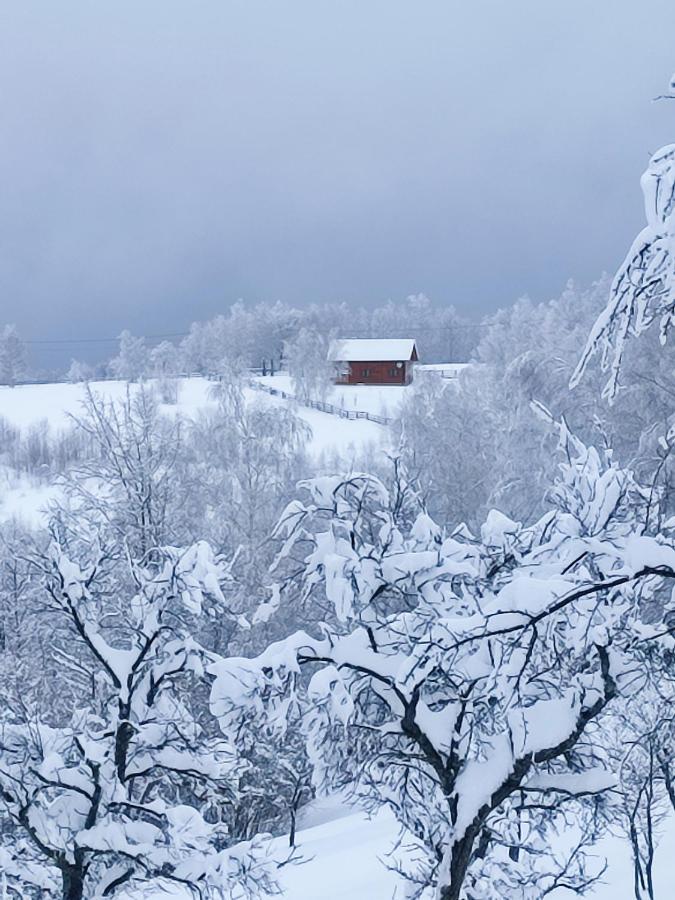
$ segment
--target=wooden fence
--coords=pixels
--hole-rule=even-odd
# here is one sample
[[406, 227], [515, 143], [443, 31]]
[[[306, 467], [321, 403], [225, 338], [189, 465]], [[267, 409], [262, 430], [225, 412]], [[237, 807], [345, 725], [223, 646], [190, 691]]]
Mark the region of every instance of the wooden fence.
[[[351, 420], [364, 419], [382, 425], [389, 426], [394, 422], [393, 418], [363, 411], [345, 409], [327, 402], [310, 400], [300, 401], [293, 395], [283, 390], [266, 385], [255, 378], [250, 378], [247, 383], [252, 388], [286, 400], [297, 402], [300, 406], [315, 409], [342, 418]], [[58, 383], [68, 383], [66, 377], [59, 379], [27, 381], [29, 380], [16, 381], [16, 386], [22, 386]], [[171, 377], [177, 380], [194, 377], [202, 377], [208, 380], [218, 380], [219, 376], [215, 374], [199, 375], [191, 375], [182, 374]], [[120, 380], [112, 376], [104, 376], [91, 379], [96, 382]], [[261, 374], [261, 370], [251, 369], [251, 374]]]
[[252, 388], [289, 401], [294, 401], [305, 407], [315, 409], [341, 418], [353, 420], [360, 419], [365, 419], [381, 425], [390, 425], [394, 422], [392, 418], [375, 414], [365, 411], [351, 410], [342, 408], [328, 402], [311, 400], [301, 401], [288, 392], [266, 385], [252, 378], [249, 383]]

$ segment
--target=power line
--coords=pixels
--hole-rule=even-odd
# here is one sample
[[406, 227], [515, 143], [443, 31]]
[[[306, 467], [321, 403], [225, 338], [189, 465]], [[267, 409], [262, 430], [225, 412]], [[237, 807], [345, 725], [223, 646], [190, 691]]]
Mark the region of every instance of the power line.
[[[106, 338], [34, 339], [23, 340], [22, 343], [29, 345], [72, 345], [106, 343], [119, 343], [119, 336]], [[414, 328], [415, 332], [430, 332], [437, 333], [441, 331], [467, 330], [491, 327], [498, 323], [490, 322], [434, 326], [419, 326]], [[189, 332], [142, 335], [133, 335], [146, 340], [154, 340], [187, 337]]]
[[[44, 339], [26, 340], [21, 342], [29, 345], [68, 345], [100, 343], [119, 343], [119, 336], [111, 338], [56, 339]], [[187, 336], [188, 332], [173, 333], [137, 336], [147, 340], [174, 338]]]

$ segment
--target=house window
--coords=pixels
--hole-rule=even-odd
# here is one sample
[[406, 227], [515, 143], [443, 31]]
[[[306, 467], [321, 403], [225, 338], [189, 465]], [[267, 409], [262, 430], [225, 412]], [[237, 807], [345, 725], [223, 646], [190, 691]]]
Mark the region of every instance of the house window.
[[389, 373], [390, 377], [394, 378], [399, 376], [401, 371], [402, 370], [395, 368], [397, 367], [392, 367], [389, 371]]
[[370, 369], [366, 368], [365, 367], [362, 371], [362, 377], [369, 377], [370, 375]]

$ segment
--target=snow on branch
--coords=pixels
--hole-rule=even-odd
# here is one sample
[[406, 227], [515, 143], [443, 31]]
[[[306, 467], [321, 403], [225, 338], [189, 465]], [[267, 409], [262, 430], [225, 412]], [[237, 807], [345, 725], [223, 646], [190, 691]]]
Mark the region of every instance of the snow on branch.
[[[0, 726], [0, 806], [13, 823], [12, 856], [23, 864], [13, 883], [38, 887], [49, 897], [60, 876], [64, 900], [81, 900], [82, 896], [109, 896], [150, 881], [162, 885], [173, 882], [205, 896], [227, 894], [239, 898], [267, 896], [276, 890], [274, 861], [270, 859], [263, 836], [234, 846], [225, 821], [206, 812], [215, 805], [235, 796], [244, 766], [233, 743], [203, 727], [187, 701], [186, 686], [204, 677], [206, 667], [216, 658], [197, 641], [192, 630], [206, 605], [245, 628], [247, 621], [227, 608], [223, 588], [230, 576], [229, 567], [203, 542], [184, 550], [160, 547], [141, 561], [129, 560], [129, 571], [123, 578], [101, 549], [83, 542], [79, 559], [72, 548], [55, 543], [45, 552], [32, 560], [47, 605], [62, 619], [80, 653], [81, 667], [89, 670], [93, 695], [68, 723], [55, 728], [20, 710], [6, 713]], [[130, 597], [126, 591], [131, 584], [136, 590]]]
[[[560, 474], [549, 496], [550, 511], [527, 527], [491, 512], [478, 541], [461, 528], [446, 536], [423, 511], [407, 527], [398, 523], [384, 485], [368, 475], [323, 479], [303, 484], [304, 498], [293, 501], [276, 532], [282, 545], [276, 568], [291, 560], [281, 596], [303, 596], [308, 603], [328, 601], [333, 614], [318, 638], [299, 632], [255, 658], [225, 661], [212, 665], [211, 709], [229, 738], [242, 727], [302, 729], [313, 766], [316, 790], [331, 791], [349, 784], [367, 808], [390, 807], [407, 833], [425, 849], [427, 872], [443, 900], [458, 900], [467, 885], [502, 884], [504, 895], [538, 897], [560, 879], [579, 889], [597, 877], [583, 849], [596, 829], [592, 822], [615, 779], [595, 745], [594, 732], [610, 703], [634, 688], [638, 647], [647, 634], [638, 612], [641, 603], [675, 578], [675, 547], [663, 538], [641, 534], [647, 497], [630, 472], [617, 466], [610, 454], [585, 445], [560, 421]], [[570, 815], [586, 838], [563, 860], [551, 852], [552, 835], [568, 827]], [[655, 640], [673, 640], [655, 626], [648, 635]], [[531, 893], [516, 893], [528, 883]]]
[[675, 174], [675, 143], [664, 147], [653, 155], [641, 180], [647, 224], [635, 239], [613, 281], [607, 306], [599, 316], [592, 329], [585, 348], [570, 382], [572, 387], [578, 384], [591, 358], [596, 354], [600, 355], [601, 368], [610, 374], [602, 394], [611, 401], [616, 396], [627, 340], [640, 335], [654, 323], [658, 322], [661, 341], [665, 342], [669, 332], [675, 322]]

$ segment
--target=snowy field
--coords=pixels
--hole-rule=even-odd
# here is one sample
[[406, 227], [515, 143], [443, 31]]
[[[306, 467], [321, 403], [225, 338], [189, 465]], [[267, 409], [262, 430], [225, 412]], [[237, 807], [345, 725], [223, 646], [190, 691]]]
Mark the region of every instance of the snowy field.
[[[23, 431], [43, 421], [54, 431], [68, 428], [72, 417], [81, 414], [84, 389], [80, 384], [20, 385], [14, 388], [0, 386], [0, 417]], [[345, 420], [319, 411], [298, 406], [297, 413], [310, 427], [312, 436], [306, 449], [318, 460], [324, 457], [340, 457], [348, 465], [357, 452], [370, 448], [375, 449], [387, 444], [388, 428], [367, 420]], [[55, 488], [36, 483], [31, 479], [18, 477], [0, 468], [0, 520], [17, 518], [28, 524], [39, 524], [43, 517], [41, 512], [56, 493]], [[212, 383], [202, 378], [181, 379], [177, 405], [164, 407], [168, 413], [178, 413], [189, 418], [201, 409], [215, 405], [208, 393]], [[111, 381], [91, 382], [91, 389], [103, 398], [114, 400], [123, 400], [127, 389], [126, 383]], [[366, 404], [369, 411], [379, 412], [382, 398], [388, 390], [402, 389], [374, 388], [358, 389], [352, 400]], [[248, 401], [281, 405], [289, 401], [272, 397], [260, 391], [246, 389]], [[275, 376], [270, 382], [280, 379], [279, 387], [288, 386], [286, 376]]]
[[16, 520], [30, 527], [38, 527], [45, 522], [44, 512], [50, 501], [55, 500], [59, 493], [55, 485], [41, 484], [35, 480], [25, 476], [20, 476], [0, 465], [0, 521]]
[[[56, 430], [67, 427], [71, 416], [80, 414], [84, 387], [79, 384], [48, 384], [44, 385], [28, 385], [11, 388], [0, 386], [0, 415], [16, 427], [25, 428], [43, 420]], [[309, 424], [313, 431], [309, 449], [315, 456], [325, 451], [348, 452], [349, 448], [381, 443], [387, 433], [382, 427], [366, 420], [344, 421], [319, 411], [298, 407], [298, 415]], [[196, 377], [181, 379], [177, 406], [166, 407], [167, 411], [174, 410], [189, 417], [198, 410], [214, 403], [208, 395], [212, 382]], [[351, 398], [352, 403], [363, 403], [363, 409], [377, 413], [387, 390], [400, 391], [404, 388], [356, 388], [359, 393]], [[109, 399], [123, 399], [128, 385], [122, 381], [91, 382], [91, 388], [96, 394]], [[276, 404], [282, 404], [286, 402], [258, 391], [246, 390], [247, 399]], [[265, 381], [284, 390], [290, 388], [287, 376], [276, 376]], [[345, 427], [335, 428], [336, 422]]]
[[[410, 387], [405, 387], [393, 385], [336, 385], [328, 393], [324, 400], [334, 405], [347, 410], [363, 411], [378, 415], [389, 416], [395, 416]], [[283, 373], [272, 376], [261, 376], [257, 379], [265, 385], [293, 394], [293, 386], [289, 376]]]

